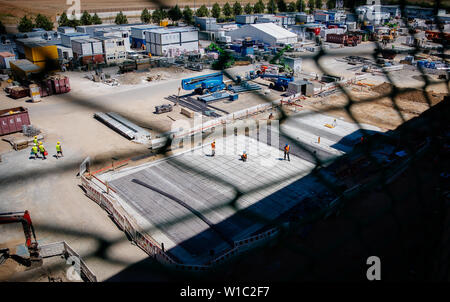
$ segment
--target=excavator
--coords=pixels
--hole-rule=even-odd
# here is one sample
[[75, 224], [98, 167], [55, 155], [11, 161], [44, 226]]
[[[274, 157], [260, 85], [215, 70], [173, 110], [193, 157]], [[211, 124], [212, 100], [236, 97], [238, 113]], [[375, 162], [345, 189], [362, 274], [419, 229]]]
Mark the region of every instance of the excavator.
[[23, 265], [27, 267], [34, 267], [42, 265], [42, 257], [40, 256], [38, 244], [36, 237], [34, 228], [32, 224], [31, 218], [29, 212], [27, 211], [21, 212], [0, 213], [0, 224], [22, 223], [23, 229], [25, 235], [26, 241], [25, 243], [28, 249], [29, 257], [24, 257], [10, 253], [10, 250], [7, 248], [0, 249], [0, 265], [4, 263], [8, 258], [10, 258]]
[[217, 69], [219, 70], [226, 69], [232, 67], [235, 61], [233, 56], [228, 52], [223, 49], [213, 42], [205, 49], [209, 51], [214, 51], [214, 50], [219, 52], [219, 58], [212, 65], [213, 69]]
[[283, 73], [283, 71], [289, 74], [292, 74], [293, 71], [290, 66], [285, 63], [283, 58], [282, 57], [284, 53], [288, 50], [292, 48], [290, 45], [287, 45], [283, 48], [277, 53], [274, 56], [269, 62], [271, 64], [282, 66], [281, 67]]

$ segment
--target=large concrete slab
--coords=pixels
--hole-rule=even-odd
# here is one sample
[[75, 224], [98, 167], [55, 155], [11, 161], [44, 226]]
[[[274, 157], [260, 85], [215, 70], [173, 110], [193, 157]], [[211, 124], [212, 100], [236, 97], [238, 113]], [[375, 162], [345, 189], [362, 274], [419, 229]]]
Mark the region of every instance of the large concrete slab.
[[[230, 248], [233, 242], [248, 237], [267, 225], [272, 221], [307, 197], [323, 189], [313, 176], [308, 175], [315, 165], [293, 155], [290, 162], [282, 160], [279, 149], [245, 136], [232, 136], [216, 142], [217, 152], [215, 157], [211, 157], [209, 145], [156, 162], [114, 173], [101, 175], [117, 191], [120, 201], [137, 222], [158, 242], [162, 242], [171, 255], [185, 263], [204, 263], [213, 257], [211, 250], [216, 255]], [[245, 163], [238, 159], [245, 147], [250, 159]], [[237, 192], [242, 192], [242, 196], [238, 198], [236, 204], [229, 204], [237, 196]], [[256, 214], [260, 219], [251, 218]]]

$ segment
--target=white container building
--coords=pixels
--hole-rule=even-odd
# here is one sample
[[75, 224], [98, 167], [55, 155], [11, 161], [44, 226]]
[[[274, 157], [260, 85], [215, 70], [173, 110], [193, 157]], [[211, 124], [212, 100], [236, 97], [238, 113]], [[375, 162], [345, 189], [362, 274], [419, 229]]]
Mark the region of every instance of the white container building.
[[156, 29], [145, 32], [146, 40], [146, 49], [153, 55], [174, 57], [183, 53], [190, 52], [198, 52], [199, 48], [198, 41], [198, 30], [193, 27], [181, 27], [179, 28], [164, 28]]
[[122, 29], [116, 29], [112, 28], [114, 29], [105, 29], [99, 30], [94, 32], [94, 36], [95, 38], [100, 37], [122, 37], [124, 42], [125, 47], [127, 51], [131, 51], [130, 34], [128, 30]]
[[89, 56], [93, 55], [92, 48], [92, 43], [86, 39], [74, 39], [76, 40], [72, 40], [72, 47], [73, 53], [77, 55], [78, 56]]
[[78, 40], [81, 39], [89, 38], [89, 36], [88, 34], [75, 32], [76, 33], [62, 33], [61, 36], [61, 44], [64, 46], [68, 47], [72, 47], [72, 41], [76, 39]]
[[102, 43], [103, 42], [95, 38], [90, 38], [85, 40], [91, 43], [92, 51], [92, 55], [104, 54]]
[[126, 60], [127, 55], [127, 51], [124, 43], [124, 39], [118, 36], [110, 36], [106, 37], [97, 37], [97, 39], [102, 42], [103, 50], [104, 50], [105, 60], [107, 64], [116, 64], [121, 63]]
[[59, 45], [57, 45], [58, 55], [59, 59], [63, 61], [70, 61], [72, 58], [73, 60], [73, 51], [71, 47], [67, 47]]

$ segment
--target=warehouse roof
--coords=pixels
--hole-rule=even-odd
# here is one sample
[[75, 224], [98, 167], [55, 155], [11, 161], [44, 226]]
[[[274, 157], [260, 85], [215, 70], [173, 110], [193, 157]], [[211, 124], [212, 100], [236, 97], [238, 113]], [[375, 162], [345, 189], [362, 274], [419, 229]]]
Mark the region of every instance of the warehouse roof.
[[104, 41], [118, 39], [123, 39], [122, 37], [116, 36], [96, 36], [95, 38], [96, 40], [100, 40]]
[[63, 35], [71, 37], [84, 36], [88, 35], [87, 33], [75, 32], [71, 33], [61, 33], [61, 35]]
[[285, 29], [273, 23], [259, 23], [257, 24], [252, 24], [248, 25], [264, 32], [278, 39], [287, 38], [296, 38], [297, 36], [296, 34]]

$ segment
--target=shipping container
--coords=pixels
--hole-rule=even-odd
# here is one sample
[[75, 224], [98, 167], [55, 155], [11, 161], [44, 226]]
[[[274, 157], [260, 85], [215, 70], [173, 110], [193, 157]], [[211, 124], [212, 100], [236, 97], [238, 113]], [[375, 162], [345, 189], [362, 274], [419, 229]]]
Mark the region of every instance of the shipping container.
[[15, 61], [16, 59], [15, 55], [9, 52], [0, 52], [0, 68], [5, 69], [10, 69], [10, 62]]
[[24, 80], [28, 79], [29, 76], [34, 73], [38, 73], [43, 70], [42, 69], [42, 68], [35, 64], [34, 64], [28, 60], [15, 60], [17, 61], [10, 62], [11, 69], [17, 80]]
[[58, 53], [57, 46], [55, 45], [46, 45], [43, 43], [28, 43], [24, 45], [25, 58], [32, 62], [43, 62], [51, 60], [57, 60], [58, 58]]
[[344, 43], [347, 39], [347, 35], [343, 34], [328, 34], [326, 37], [326, 42], [336, 43], [340, 44], [344, 44]]
[[22, 125], [30, 125], [30, 121], [27, 109], [23, 107], [16, 107], [14, 108], [0, 110], [0, 135], [4, 135], [16, 132], [22, 131]]
[[237, 15], [235, 19], [237, 24], [253, 24], [255, 21], [256, 16], [252, 15]]
[[16, 99], [17, 99], [29, 96], [29, 89], [25, 87], [19, 86], [11, 86], [6, 89], [6, 93], [8, 93], [11, 98]]
[[96, 55], [84, 56], [81, 59], [81, 63], [82, 65], [95, 64], [99, 64], [104, 62], [104, 56], [101, 54]]
[[99, 54], [103, 54], [103, 50], [102, 41], [101, 41], [97, 39], [91, 38], [93, 39], [85, 39], [91, 43], [92, 50], [92, 54], [95, 55]]
[[76, 33], [71, 33], [61, 34], [61, 43], [62, 45], [67, 47], [72, 48], [72, 41], [76, 39], [82, 39], [89, 38], [89, 35], [85, 33], [75, 32]]
[[77, 40], [72, 40], [72, 47], [74, 54], [78, 55], [79, 56], [91, 56], [92, 54], [92, 47], [91, 42], [90, 42], [85, 39], [75, 39]]

